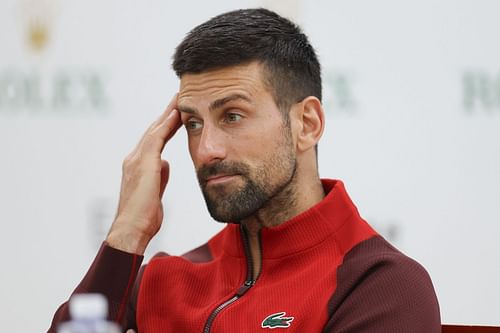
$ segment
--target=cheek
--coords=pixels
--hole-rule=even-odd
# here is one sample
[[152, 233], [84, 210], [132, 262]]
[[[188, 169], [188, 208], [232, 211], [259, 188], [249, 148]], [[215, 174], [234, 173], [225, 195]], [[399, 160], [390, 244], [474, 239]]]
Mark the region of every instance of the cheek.
[[[276, 137], [272, 133], [263, 131], [257, 135], [246, 138], [244, 141], [245, 144], [238, 154], [242, 155], [244, 151], [244, 153], [246, 158], [256, 164], [263, 165], [273, 157], [276, 153], [276, 149], [280, 149], [276, 145]], [[235, 149], [239, 150], [238, 148]]]
[[196, 154], [198, 145], [197, 140], [193, 138], [188, 136], [188, 148], [190, 156], [195, 167], [197, 166], [196, 159], [197, 158]]

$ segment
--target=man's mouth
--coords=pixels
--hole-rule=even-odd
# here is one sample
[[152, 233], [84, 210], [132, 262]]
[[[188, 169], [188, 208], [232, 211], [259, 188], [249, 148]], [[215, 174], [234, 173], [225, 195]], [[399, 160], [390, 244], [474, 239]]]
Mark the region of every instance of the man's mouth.
[[206, 181], [205, 181], [207, 185], [212, 185], [221, 184], [234, 180], [234, 178], [238, 176], [237, 174], [218, 174], [216, 175], [210, 176], [206, 178]]
[[244, 177], [249, 172], [247, 171], [248, 167], [244, 163], [231, 162], [218, 162], [209, 165], [205, 165], [201, 166], [199, 170], [197, 170], [197, 176], [201, 187], [204, 188], [208, 186], [217, 185], [224, 185], [232, 181], [236, 180], [237, 177]]

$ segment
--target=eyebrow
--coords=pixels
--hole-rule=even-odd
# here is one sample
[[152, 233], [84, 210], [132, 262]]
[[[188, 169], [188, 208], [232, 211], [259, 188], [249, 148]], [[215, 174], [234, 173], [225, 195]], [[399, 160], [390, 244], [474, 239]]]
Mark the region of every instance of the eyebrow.
[[194, 109], [189, 107], [182, 106], [178, 106], [177, 109], [179, 112], [184, 113], [193, 114], [197, 113], [197, 110]]
[[246, 96], [241, 94], [233, 94], [226, 97], [213, 101], [209, 107], [209, 110], [212, 111], [219, 108], [223, 107], [226, 104], [232, 101], [239, 100], [243, 100], [249, 103], [251, 103], [251, 99]]
[[[250, 103], [252, 102], [249, 97], [246, 96], [242, 94], [233, 94], [216, 100], [212, 102], [209, 106], [209, 111], [214, 111], [212, 110], [218, 109], [222, 107], [226, 104], [232, 101], [238, 100], [242, 100], [247, 102]], [[194, 114], [199, 112], [195, 109], [190, 107], [184, 106], [178, 106], [178, 111], [185, 113]]]

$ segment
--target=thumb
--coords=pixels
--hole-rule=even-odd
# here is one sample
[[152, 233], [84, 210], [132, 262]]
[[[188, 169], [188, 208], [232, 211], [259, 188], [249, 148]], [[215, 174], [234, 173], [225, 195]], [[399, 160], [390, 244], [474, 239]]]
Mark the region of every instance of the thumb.
[[166, 160], [162, 160], [161, 163], [161, 171], [160, 190], [160, 199], [162, 198], [168, 182], [169, 176], [169, 164]]
[[129, 329], [125, 332], [128, 333], [136, 333], [133, 329]]

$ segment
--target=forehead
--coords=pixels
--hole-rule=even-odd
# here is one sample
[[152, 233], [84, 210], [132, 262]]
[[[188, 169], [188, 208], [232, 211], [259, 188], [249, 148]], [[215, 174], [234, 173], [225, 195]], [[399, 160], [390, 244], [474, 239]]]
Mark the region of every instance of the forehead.
[[208, 104], [211, 100], [223, 97], [230, 94], [241, 94], [251, 98], [255, 97], [267, 91], [263, 79], [263, 66], [257, 62], [252, 62], [248, 64], [232, 66], [195, 74], [185, 74], [181, 77], [178, 103], [180, 104], [205, 100]]

